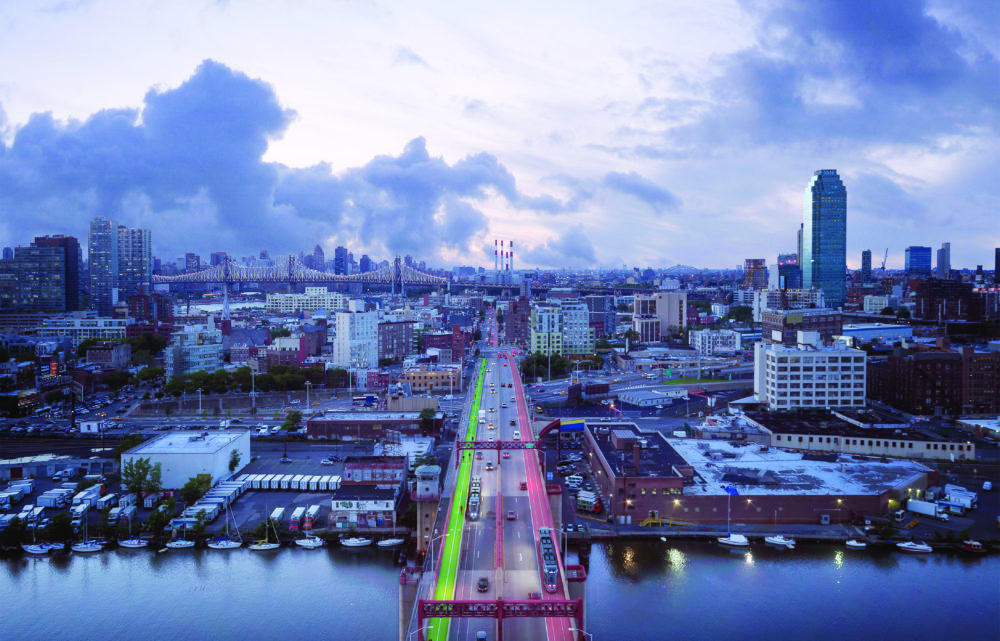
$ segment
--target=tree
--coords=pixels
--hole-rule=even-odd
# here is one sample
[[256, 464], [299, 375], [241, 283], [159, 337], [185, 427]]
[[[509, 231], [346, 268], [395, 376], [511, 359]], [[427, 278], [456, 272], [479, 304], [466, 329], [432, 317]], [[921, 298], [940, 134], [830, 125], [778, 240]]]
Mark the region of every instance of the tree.
[[880, 311], [880, 315], [887, 316], [891, 316], [896, 314], [895, 310], [890, 306], [886, 306]]
[[728, 315], [730, 319], [739, 322], [745, 322], [752, 323], [753, 319], [753, 311], [751, 307], [742, 305], [731, 307]]
[[414, 463], [414, 469], [423, 465], [432, 465], [437, 464], [437, 460], [435, 456], [429, 453], [425, 453], [415, 458]]
[[241, 455], [239, 451], [234, 448], [231, 452], [229, 463], [229, 470], [231, 473], [235, 472], [238, 468], [241, 461]]
[[434, 426], [435, 410], [431, 408], [423, 408], [420, 413], [421, 429], [426, 433], [432, 432]]
[[78, 346], [76, 352], [77, 357], [82, 359], [86, 357], [87, 349], [98, 344], [100, 341], [95, 338], [89, 338], [81, 340]]
[[147, 382], [161, 378], [165, 375], [165, 368], [147, 366], [138, 371], [136, 377], [141, 382]]
[[291, 333], [290, 329], [286, 328], [279, 328], [277, 329], [272, 329], [271, 332], [272, 339], [282, 337], [290, 337]]
[[64, 542], [70, 540], [73, 534], [72, 518], [68, 512], [59, 512], [53, 516], [46, 532], [46, 536], [50, 541], [59, 542]]
[[207, 520], [205, 510], [199, 510], [195, 518], [195, 524], [192, 529], [195, 538], [202, 538], [205, 534], [207, 526]]
[[287, 432], [293, 431], [299, 428], [303, 417], [302, 413], [298, 410], [289, 412], [281, 428]]
[[482, 339], [482, 333], [480, 329], [476, 328], [473, 333], [473, 340], [476, 341], [481, 341]]
[[150, 457], [129, 458], [121, 467], [121, 483], [131, 493], [139, 495], [143, 492], [158, 492], [161, 488], [161, 463], [152, 464]]
[[186, 504], [190, 505], [196, 502], [207, 492], [211, 485], [211, 481], [209, 477], [205, 476], [190, 477], [180, 491], [181, 497]]
[[636, 330], [629, 328], [624, 334], [624, 338], [633, 344], [639, 342], [640, 338], [639, 334]]
[[147, 520], [147, 524], [154, 537], [160, 537], [167, 527], [176, 510], [176, 499], [171, 497], [163, 505], [164, 509], [157, 509], [151, 512]]
[[26, 524], [19, 518], [15, 517], [0, 534], [0, 547], [15, 548], [26, 542], [28, 538], [28, 532]]
[[911, 314], [908, 308], [900, 307], [896, 313], [897, 319], [907, 319], [911, 318]]

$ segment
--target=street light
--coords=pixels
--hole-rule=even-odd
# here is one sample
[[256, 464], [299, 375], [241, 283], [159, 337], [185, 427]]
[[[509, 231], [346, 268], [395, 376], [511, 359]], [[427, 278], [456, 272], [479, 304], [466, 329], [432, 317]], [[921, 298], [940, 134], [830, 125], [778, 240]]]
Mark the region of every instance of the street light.
[[305, 385], [307, 394], [306, 401], [307, 401], [306, 405], [309, 406], [310, 402], [309, 391], [310, 393], [310, 388], [312, 385], [311, 381], [306, 381]]
[[198, 391], [199, 407], [199, 414], [201, 414], [202, 410], [202, 389], [200, 388], [196, 391]]
[[585, 636], [584, 637], [588, 639], [593, 640], [593, 634], [578, 628], [572, 627], [567, 630], [574, 632], [578, 632]]

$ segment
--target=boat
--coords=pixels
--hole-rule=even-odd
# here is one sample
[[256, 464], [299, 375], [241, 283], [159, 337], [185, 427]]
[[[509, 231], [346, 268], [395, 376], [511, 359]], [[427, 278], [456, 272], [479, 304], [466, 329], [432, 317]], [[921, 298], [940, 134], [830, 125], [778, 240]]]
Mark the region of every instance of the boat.
[[196, 542], [182, 538], [180, 539], [171, 539], [165, 543], [165, 547], [172, 549], [185, 549], [194, 547], [195, 543]]
[[144, 548], [148, 546], [148, 541], [141, 539], [137, 537], [130, 537], [130, 538], [123, 540], [118, 541], [119, 546], [129, 549], [139, 549]]
[[373, 539], [361, 537], [350, 537], [348, 538], [344, 538], [340, 540], [341, 545], [348, 547], [362, 547], [371, 545]]
[[717, 540], [722, 545], [733, 547], [749, 547], [749, 541], [744, 534], [734, 534], [730, 533], [727, 537], [718, 537]]
[[[268, 551], [278, 549], [280, 546], [276, 529], [274, 529], [273, 522], [269, 516], [266, 521], [265, 534], [265, 538], [254, 542], [249, 547], [249, 549], [255, 551]], [[267, 528], [268, 524], [274, 530], [276, 542], [270, 542], [267, 533]]]
[[61, 544], [42, 542], [41, 543], [25, 544], [21, 546], [24, 551], [29, 554], [42, 555], [47, 554], [62, 547]]
[[239, 533], [238, 527], [233, 526], [236, 530], [236, 539], [232, 538], [229, 534], [229, 529], [232, 519], [231, 510], [227, 507], [227, 524], [226, 522], [227, 536], [224, 538], [214, 538], [207, 544], [210, 549], [225, 550], [230, 550], [242, 547], [242, 540]]
[[396, 547], [405, 543], [407, 540], [400, 538], [387, 538], [389, 539], [384, 539], [377, 542], [376, 545], [383, 548], [389, 548]]
[[867, 546], [866, 542], [854, 539], [846, 541], [846, 547], [849, 549], [853, 549], [858, 550], [865, 549]]
[[795, 543], [794, 539], [788, 538], [781, 535], [774, 535], [765, 537], [765, 543], [794, 550], [795, 547]]
[[960, 549], [964, 552], [972, 554], [984, 554], [987, 552], [987, 548], [983, 546], [980, 542], [972, 540], [966, 540], [961, 544]]
[[897, 546], [901, 551], [911, 553], [930, 553], [934, 550], [932, 547], [923, 542], [911, 541], [898, 543]]
[[86, 517], [83, 518], [83, 540], [71, 545], [71, 550], [75, 552], [87, 554], [101, 552], [104, 547], [103, 541], [91, 540], [88, 537], [88, 526]]
[[306, 549], [316, 549], [324, 546], [325, 542], [321, 539], [313, 535], [306, 535], [304, 538], [295, 540], [295, 544]]

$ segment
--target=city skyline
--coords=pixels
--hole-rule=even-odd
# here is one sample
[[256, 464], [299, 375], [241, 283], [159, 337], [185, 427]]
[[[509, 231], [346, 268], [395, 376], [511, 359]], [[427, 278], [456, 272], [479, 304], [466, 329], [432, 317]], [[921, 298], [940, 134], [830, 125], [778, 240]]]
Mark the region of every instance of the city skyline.
[[[97, 214], [153, 233], [158, 257], [223, 250], [234, 256], [255, 254], [262, 246], [308, 252], [318, 242], [328, 255], [338, 244], [375, 257], [409, 253], [439, 265], [489, 265], [493, 237], [517, 242], [519, 267], [728, 266], [747, 255], [773, 258], [789, 250], [786, 237], [801, 219], [801, 184], [817, 168], [836, 168], [851, 192], [846, 264], [858, 269], [862, 250], [889, 251], [889, 267], [902, 267], [905, 246], [952, 243], [951, 262], [958, 267], [988, 264], [1000, 237], [990, 224], [998, 192], [989, 175], [997, 155], [998, 40], [981, 14], [956, 3], [811, 4], [809, 11], [795, 5], [635, 8], [631, 11], [594, 10], [571, 16], [559, 7], [459, 12], [304, 5], [294, 10], [190, 2], [159, 8], [128, 61], [117, 53], [138, 35], [115, 25], [132, 24], [153, 5], [92, 2], [4, 8], [0, 56], [27, 60], [0, 83], [0, 244], [13, 246], [45, 232], [78, 235]], [[48, 65], [23, 55], [55, 41], [81, 52], [70, 65]], [[274, 32], [247, 49], [245, 39], [264, 23]], [[522, 30], [504, 39], [493, 35], [510, 23]], [[178, 28], [197, 10], [199, 29]]]

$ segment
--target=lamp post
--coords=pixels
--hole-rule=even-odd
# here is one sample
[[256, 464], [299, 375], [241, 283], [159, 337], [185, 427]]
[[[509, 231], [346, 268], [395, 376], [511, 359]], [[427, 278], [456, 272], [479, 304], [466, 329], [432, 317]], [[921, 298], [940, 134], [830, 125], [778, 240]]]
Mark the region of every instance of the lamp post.
[[567, 630], [574, 632], [578, 632], [583, 635], [585, 639], [593, 640], [593, 634], [578, 628], [572, 627]]
[[255, 400], [256, 395], [255, 388], [255, 370], [251, 368], [252, 389], [250, 394], [251, 402], [251, 414], [255, 416], [256, 415]]
[[309, 381], [306, 381], [305, 385], [306, 389], [306, 401], [307, 401], [306, 405], [309, 406], [310, 402], [310, 395], [309, 397], [310, 388], [313, 384]]
[[199, 413], [200, 415], [202, 411], [202, 389], [200, 388], [196, 391], [198, 391]]

